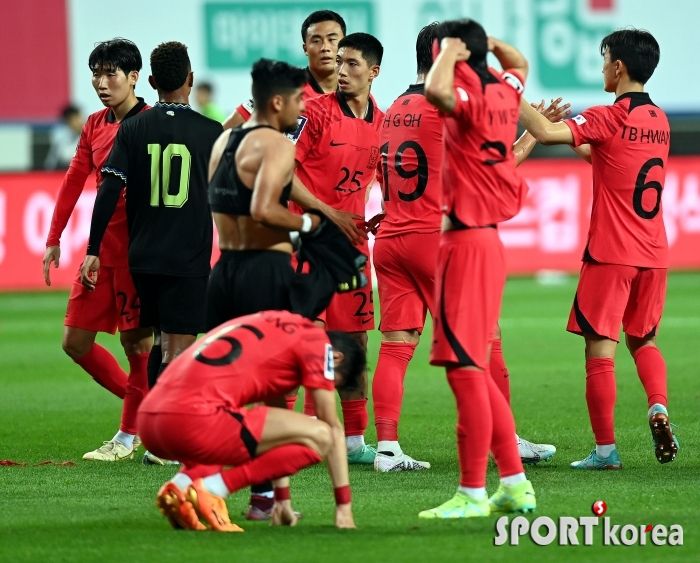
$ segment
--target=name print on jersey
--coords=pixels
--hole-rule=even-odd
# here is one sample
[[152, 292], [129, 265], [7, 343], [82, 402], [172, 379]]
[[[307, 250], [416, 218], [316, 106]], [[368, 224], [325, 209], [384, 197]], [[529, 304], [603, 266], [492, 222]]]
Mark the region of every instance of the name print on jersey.
[[670, 131], [666, 130], [647, 129], [627, 126], [623, 124], [621, 138], [633, 142], [663, 144], [668, 145], [670, 140]]

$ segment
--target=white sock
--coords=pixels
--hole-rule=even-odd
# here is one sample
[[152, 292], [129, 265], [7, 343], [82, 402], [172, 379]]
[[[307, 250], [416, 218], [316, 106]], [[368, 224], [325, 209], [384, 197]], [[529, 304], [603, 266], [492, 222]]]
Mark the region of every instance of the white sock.
[[135, 435], [126, 433], [120, 430], [119, 430], [113, 439], [118, 441], [128, 448], [132, 448]]
[[270, 499], [275, 497], [274, 496], [274, 490], [272, 491], [268, 491], [252, 493], [253, 495]]
[[471, 488], [467, 487], [459, 486], [458, 491], [462, 492], [468, 495], [476, 500], [481, 500], [485, 499], [487, 495], [485, 487], [477, 488]]
[[524, 472], [513, 475], [501, 478], [500, 481], [503, 485], [510, 487], [526, 481], [527, 479]]
[[365, 445], [364, 438], [363, 434], [358, 436], [346, 436], [346, 447], [348, 452], [354, 451], [360, 448]]
[[648, 418], [651, 418], [652, 414], [656, 411], [657, 412], [668, 413], [668, 412], [665, 406], [659, 403], [655, 403], [649, 408], [648, 413]]
[[389, 452], [393, 454], [393, 456], [399, 456], [403, 453], [398, 441], [378, 441], [377, 451], [383, 453]]
[[230, 493], [223, 480], [221, 473], [217, 473], [217, 474], [207, 477], [202, 480], [202, 484], [207, 491], [213, 494], [221, 497], [226, 498]]
[[616, 447], [615, 443], [611, 444], [603, 445], [596, 445], [596, 453], [599, 457], [603, 458], [607, 458], [612, 452]]
[[180, 490], [184, 492], [192, 483], [192, 479], [187, 475], [178, 471], [170, 481], [174, 483]]

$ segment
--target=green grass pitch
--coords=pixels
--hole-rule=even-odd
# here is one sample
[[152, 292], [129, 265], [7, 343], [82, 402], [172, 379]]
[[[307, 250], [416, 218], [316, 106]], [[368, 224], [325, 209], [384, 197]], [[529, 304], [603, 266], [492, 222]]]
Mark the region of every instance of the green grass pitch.
[[[228, 504], [233, 519], [245, 526], [245, 534], [174, 532], [154, 506], [155, 492], [175, 470], [141, 466], [140, 459], [114, 464], [84, 463], [80, 456], [113, 436], [119, 422], [120, 404], [68, 359], [61, 349], [62, 320], [67, 297], [66, 293], [0, 294], [0, 458], [28, 462], [25, 467], [0, 467], [0, 562], [33, 561], [202, 561], [213, 562], [452, 561], [700, 561], [700, 425], [698, 420], [700, 348], [700, 273], [671, 274], [667, 302], [659, 342], [668, 364], [671, 420], [679, 425], [680, 453], [674, 463], [661, 466], [655, 459], [646, 420], [646, 400], [628, 353], [620, 348], [617, 361], [618, 396], [616, 414], [618, 447], [625, 468], [619, 472], [585, 473], [569, 470], [569, 462], [587, 455], [593, 445], [584, 398], [583, 340], [564, 331], [576, 279], [557, 286], [544, 286], [529, 278], [515, 278], [508, 281], [502, 315], [504, 353], [511, 373], [513, 407], [519, 432], [529, 440], [555, 443], [559, 449], [552, 461], [526, 470], [537, 492], [537, 516], [590, 516], [593, 501], [603, 499], [615, 524], [681, 524], [684, 529], [684, 546], [603, 547], [600, 530], [595, 531], [595, 546], [536, 546], [525, 536], [519, 546], [493, 546], [495, 517], [462, 521], [421, 521], [416, 514], [450, 498], [459, 482], [454, 427], [457, 414], [443, 371], [427, 366], [428, 338], [420, 345], [407, 375], [401, 434], [404, 450], [433, 464], [428, 472], [380, 475], [367, 466], [350, 468], [357, 531], [339, 531], [332, 528], [333, 499], [324, 465], [308, 469], [292, 479], [293, 500], [304, 516], [295, 529], [271, 529], [264, 523], [245, 523], [239, 515], [246, 505], [246, 492], [233, 495]], [[117, 338], [103, 335], [98, 338], [125, 364]], [[370, 339], [369, 365], [376, 364], [379, 337], [374, 331]], [[45, 460], [77, 462], [77, 467], [33, 466]], [[492, 463], [488, 475], [489, 492], [494, 492], [498, 477]], [[367, 441], [375, 440], [371, 418]]]

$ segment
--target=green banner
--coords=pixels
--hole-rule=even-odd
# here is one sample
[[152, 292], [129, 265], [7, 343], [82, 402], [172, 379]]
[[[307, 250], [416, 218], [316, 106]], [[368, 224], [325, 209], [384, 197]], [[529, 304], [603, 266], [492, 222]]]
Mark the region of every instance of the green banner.
[[359, 31], [374, 33], [373, 1], [361, 1], [329, 2], [322, 4], [315, 2], [299, 2], [295, 3], [277, 2], [238, 1], [226, 3], [208, 3], [204, 5], [207, 60], [208, 66], [213, 69], [250, 69], [253, 62], [262, 57], [285, 61], [302, 67], [308, 64], [302, 49], [301, 25], [309, 14], [320, 9], [330, 9], [339, 13], [345, 20], [348, 33]]

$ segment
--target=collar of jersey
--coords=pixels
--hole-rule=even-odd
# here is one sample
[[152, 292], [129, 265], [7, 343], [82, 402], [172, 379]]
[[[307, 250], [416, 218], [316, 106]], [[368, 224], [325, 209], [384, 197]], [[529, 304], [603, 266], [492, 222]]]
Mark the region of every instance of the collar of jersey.
[[154, 104], [154, 107], [160, 107], [168, 109], [192, 110], [192, 108], [189, 104], [173, 103], [161, 102], [159, 101]]
[[308, 83], [314, 91], [320, 94], [325, 94], [325, 92], [313, 75], [308, 66], [305, 70]]
[[616, 103], [627, 98], [643, 100], [649, 100], [650, 98], [649, 93], [645, 92], [629, 92], [622, 94], [618, 97], [617, 97], [615, 101]]
[[[352, 111], [340, 90], [336, 90], [336, 94], [341, 110], [345, 116], [353, 118], [357, 118]], [[374, 107], [371, 95], [368, 99], [368, 106], [367, 113], [364, 119], [366, 122], [371, 123], [373, 122], [373, 115]]]
[[[126, 115], [123, 119], [122, 122], [131, 117], [141, 112], [146, 105], [144, 99], [140, 97], [137, 97], [138, 102]], [[116, 123], [116, 118], [112, 109], [107, 113], [106, 121], [109, 123]]]

